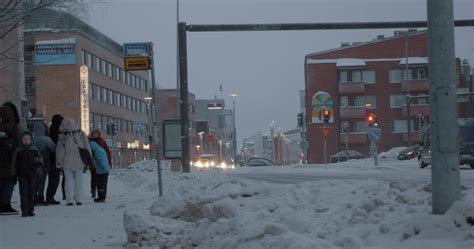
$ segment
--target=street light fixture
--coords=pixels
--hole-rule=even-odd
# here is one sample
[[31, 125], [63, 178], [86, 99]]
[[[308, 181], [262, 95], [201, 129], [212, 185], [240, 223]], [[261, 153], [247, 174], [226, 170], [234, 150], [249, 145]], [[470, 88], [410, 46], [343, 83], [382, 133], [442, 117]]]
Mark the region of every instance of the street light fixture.
[[236, 102], [235, 98], [239, 96], [237, 93], [232, 93], [229, 95], [232, 99], [233, 105], [233, 130], [234, 128], [233, 135], [233, 159], [234, 163], [236, 161], [237, 149], [236, 129], [236, 120], [235, 107]]

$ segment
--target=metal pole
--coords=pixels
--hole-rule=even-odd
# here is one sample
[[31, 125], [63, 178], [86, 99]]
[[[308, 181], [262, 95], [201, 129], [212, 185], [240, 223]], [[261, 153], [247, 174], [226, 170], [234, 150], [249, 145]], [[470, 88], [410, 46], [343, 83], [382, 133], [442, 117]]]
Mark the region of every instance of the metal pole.
[[405, 81], [407, 89], [407, 100], [406, 98], [407, 104], [407, 128], [408, 134], [407, 145], [408, 147], [411, 146], [411, 131], [410, 112], [410, 87], [409, 76], [408, 57], [408, 39], [409, 35], [407, 34], [405, 37]]
[[346, 149], [345, 147], [346, 153], [346, 161], [349, 161], [348, 148], [348, 141], [349, 131], [348, 127], [345, 127], [345, 145]]
[[151, 56], [150, 60], [151, 64], [152, 92], [152, 102], [153, 132], [154, 139], [156, 146], [156, 156], [158, 176], [159, 192], [159, 196], [163, 195], [162, 172], [160, 158], [160, 142], [158, 136], [158, 117], [159, 117], [158, 113], [159, 111], [157, 105], [156, 90], [155, 69], [154, 58], [153, 43], [149, 43], [149, 45]]
[[[148, 141], [150, 145], [154, 142], [152, 140], [153, 132], [153, 128], [152, 122], [153, 124], [151, 102], [150, 100], [147, 100], [148, 116]], [[152, 158], [152, 151], [150, 147], [149, 151], [149, 155], [150, 161]]]
[[236, 108], [236, 102], [237, 101], [233, 100], [233, 129], [234, 127], [233, 136], [233, 159], [235, 163], [237, 152], [237, 147], [236, 130], [236, 112], [235, 114]]
[[323, 149], [324, 157], [323, 155], [324, 160], [324, 164], [328, 163], [327, 162], [327, 140], [326, 136], [323, 140]]
[[176, 51], [176, 111], [176, 118], [179, 119], [180, 117], [180, 70], [179, 49], [179, 0], [176, 0], [176, 26], [177, 30]]
[[427, 3], [428, 25], [429, 80], [430, 90], [430, 133], [432, 161], [432, 210], [434, 214], [444, 214], [454, 202], [460, 199], [459, 149], [458, 147], [457, 98], [455, 82], [456, 78], [455, 67], [453, 13], [453, 0], [429, 0]]
[[188, 97], [188, 87], [187, 54], [187, 44], [186, 23], [179, 23], [179, 52], [180, 92], [180, 101], [181, 107], [180, 111], [181, 115], [181, 124], [182, 158], [182, 172], [190, 172], [190, 150], [189, 127]]

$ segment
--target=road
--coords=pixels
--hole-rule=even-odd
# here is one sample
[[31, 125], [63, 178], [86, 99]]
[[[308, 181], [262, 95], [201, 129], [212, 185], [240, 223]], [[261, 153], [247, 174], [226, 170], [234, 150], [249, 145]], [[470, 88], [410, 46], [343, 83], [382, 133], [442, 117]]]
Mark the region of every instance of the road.
[[[314, 181], [328, 179], [371, 179], [384, 180], [388, 181], [394, 179], [407, 179], [412, 180], [420, 184], [427, 184], [431, 182], [431, 167], [423, 169], [418, 168], [415, 160], [406, 161], [390, 160], [382, 161], [381, 166], [377, 167], [373, 166], [370, 160], [352, 160], [354, 161], [334, 164], [305, 166], [301, 165], [270, 167], [248, 168], [240, 168], [228, 173], [230, 177], [237, 177], [254, 180], [285, 184], [295, 184], [310, 181]], [[460, 167], [461, 185], [468, 187], [474, 187], [474, 171], [466, 166]]]

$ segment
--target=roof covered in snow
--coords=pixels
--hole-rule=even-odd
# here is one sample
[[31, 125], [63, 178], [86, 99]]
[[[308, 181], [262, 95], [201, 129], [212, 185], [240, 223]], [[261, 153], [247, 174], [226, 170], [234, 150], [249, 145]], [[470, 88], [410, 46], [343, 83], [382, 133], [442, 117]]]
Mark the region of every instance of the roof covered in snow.
[[343, 58], [342, 59], [338, 59], [337, 58], [336, 67], [340, 68], [341, 67], [365, 67], [366, 65], [365, 61], [363, 59], [351, 58]]

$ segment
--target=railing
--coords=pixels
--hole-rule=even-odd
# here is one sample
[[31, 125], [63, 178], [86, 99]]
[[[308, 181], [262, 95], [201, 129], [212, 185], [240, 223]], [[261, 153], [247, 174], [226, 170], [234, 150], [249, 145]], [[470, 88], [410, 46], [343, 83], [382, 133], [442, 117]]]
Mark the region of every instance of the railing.
[[155, 159], [155, 153], [151, 153], [150, 154], [151, 150], [136, 149], [118, 148], [116, 149], [111, 149], [113, 154], [113, 168], [125, 168], [134, 163], [145, 159], [150, 159], [150, 156]]
[[[419, 115], [420, 114], [424, 116], [429, 116], [429, 104], [413, 105], [414, 104], [410, 105], [410, 117], [415, 117]], [[408, 115], [407, 107], [405, 104], [402, 108], [402, 115], [403, 117], [407, 117]]]
[[342, 94], [358, 94], [365, 93], [365, 83], [363, 82], [339, 82], [339, 93]]
[[425, 92], [429, 91], [429, 86], [428, 79], [424, 79], [422, 80], [411, 80], [407, 83], [408, 82], [402, 82], [401, 85], [401, 89], [403, 92], [407, 92], [409, 86], [410, 92], [418, 92], [422, 91]]
[[342, 119], [364, 119], [366, 114], [366, 107], [364, 106], [344, 106], [339, 108], [339, 118]]

